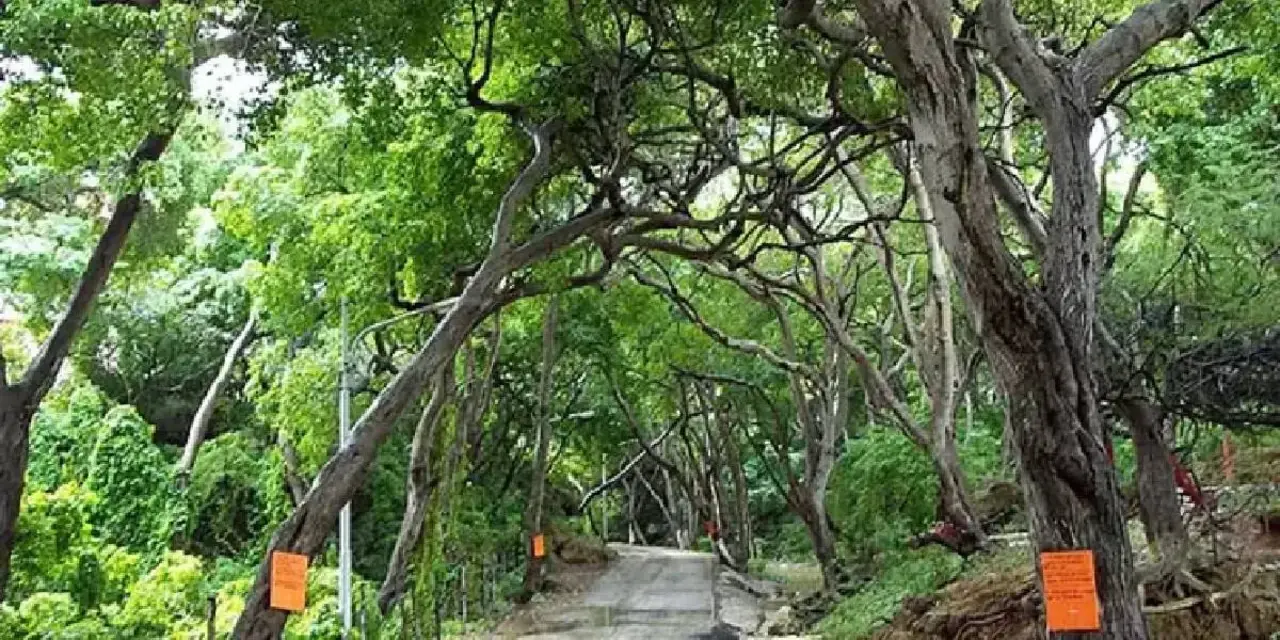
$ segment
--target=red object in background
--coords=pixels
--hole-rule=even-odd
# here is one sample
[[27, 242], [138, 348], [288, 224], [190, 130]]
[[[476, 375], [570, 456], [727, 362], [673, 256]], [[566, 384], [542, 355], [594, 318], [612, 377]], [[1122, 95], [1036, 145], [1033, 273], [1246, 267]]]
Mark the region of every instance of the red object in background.
[[1224, 477], [1227, 482], [1234, 482], [1235, 478], [1235, 474], [1234, 453], [1231, 438], [1229, 433], [1224, 433], [1222, 444], [1222, 472]]
[[942, 521], [935, 524], [933, 532], [940, 540], [949, 546], [954, 546], [960, 544], [961, 533], [960, 529], [954, 524], [948, 521]]
[[1206, 508], [1206, 502], [1203, 494], [1189, 472], [1180, 462], [1176, 455], [1170, 454], [1170, 462], [1173, 467], [1175, 483], [1180, 491], [1187, 495], [1194, 505], [1200, 508]]
[[[1173, 469], [1175, 483], [1178, 489], [1190, 499], [1196, 507], [1203, 509], [1208, 507], [1204, 496], [1191, 474], [1181, 463], [1177, 455], [1170, 453], [1169, 459]], [[1224, 474], [1234, 475], [1233, 462], [1228, 439], [1223, 441], [1223, 458]], [[1111, 437], [1106, 436], [1104, 442], [1106, 453], [1110, 462], [1114, 467], [1114, 449]], [[1228, 470], [1228, 464], [1232, 467]]]
[[709, 521], [704, 521], [704, 528], [707, 535], [713, 540], [718, 540], [718, 533], [719, 533], [717, 525], [713, 521], [707, 520]]

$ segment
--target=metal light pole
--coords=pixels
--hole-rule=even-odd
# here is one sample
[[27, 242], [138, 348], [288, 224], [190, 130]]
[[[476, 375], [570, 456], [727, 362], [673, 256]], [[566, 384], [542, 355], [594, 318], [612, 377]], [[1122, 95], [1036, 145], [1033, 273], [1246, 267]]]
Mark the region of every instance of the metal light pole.
[[[339, 520], [339, 566], [338, 605], [343, 627], [343, 638], [349, 638], [352, 625], [351, 586], [352, 557], [351, 540], [351, 507], [349, 502], [342, 507]], [[339, 407], [339, 450], [345, 449], [350, 439], [350, 407], [351, 381], [349, 355], [347, 304], [344, 298], [341, 304], [341, 361]]]
[[[357, 333], [354, 338], [348, 340], [348, 317], [346, 301], [344, 297], [341, 303], [340, 356], [339, 407], [339, 451], [351, 444], [351, 412], [350, 399], [352, 388], [353, 347], [370, 333], [405, 319], [427, 313], [449, 309], [458, 298], [449, 298], [367, 326]], [[353, 621], [351, 578], [352, 574], [351, 509], [349, 501], [342, 508], [339, 519], [339, 566], [338, 607], [342, 622], [344, 640], [350, 637]]]

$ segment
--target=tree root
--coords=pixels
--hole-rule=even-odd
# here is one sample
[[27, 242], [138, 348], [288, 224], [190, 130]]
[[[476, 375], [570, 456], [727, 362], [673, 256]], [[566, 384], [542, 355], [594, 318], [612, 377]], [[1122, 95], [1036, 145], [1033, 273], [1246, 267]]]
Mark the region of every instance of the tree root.
[[1144, 606], [1143, 611], [1148, 614], [1160, 614], [1181, 611], [1205, 603], [1215, 607], [1241, 593], [1249, 596], [1250, 585], [1259, 573], [1259, 563], [1251, 562], [1241, 578], [1233, 581], [1224, 571], [1214, 571], [1210, 579], [1220, 583], [1231, 582], [1227, 589], [1217, 589], [1193, 573], [1193, 569], [1180, 563], [1174, 565], [1167, 571], [1162, 571], [1158, 583], [1144, 583], [1144, 602], [1152, 595], [1150, 587], [1159, 586], [1159, 592], [1168, 596], [1161, 603]]

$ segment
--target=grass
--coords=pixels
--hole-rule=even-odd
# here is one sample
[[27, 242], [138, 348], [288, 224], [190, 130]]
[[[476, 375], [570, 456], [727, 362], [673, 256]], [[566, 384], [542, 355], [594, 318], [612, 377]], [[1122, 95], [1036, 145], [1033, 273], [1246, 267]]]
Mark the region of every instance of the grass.
[[748, 567], [749, 573], [754, 576], [777, 583], [783, 586], [784, 590], [800, 594], [807, 594], [820, 590], [822, 582], [822, 576], [820, 568], [816, 563], [796, 563], [767, 560], [751, 560]]

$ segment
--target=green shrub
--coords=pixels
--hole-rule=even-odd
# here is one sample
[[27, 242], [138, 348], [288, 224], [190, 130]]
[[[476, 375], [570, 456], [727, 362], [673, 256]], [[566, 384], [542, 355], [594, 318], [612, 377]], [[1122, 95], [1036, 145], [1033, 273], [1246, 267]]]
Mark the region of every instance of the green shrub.
[[81, 555], [93, 547], [92, 528], [89, 523], [89, 513], [99, 501], [95, 494], [76, 483], [68, 483], [51, 492], [38, 491], [29, 493], [23, 498], [12, 565], [12, 575], [9, 586], [9, 597], [14, 601], [20, 601], [37, 591], [68, 592], [77, 580]]
[[184, 515], [172, 475], [173, 457], [152, 442], [154, 427], [144, 421], [131, 406], [114, 406], [93, 386], [74, 377], [47, 400], [37, 415], [32, 428], [28, 491], [51, 491], [72, 481], [78, 482], [97, 497], [91, 504], [86, 504], [88, 521], [106, 541], [145, 553], [152, 553], [167, 546]]
[[73, 382], [55, 388], [41, 406], [31, 428], [30, 457], [27, 475], [28, 490], [50, 491], [62, 484], [84, 476], [85, 466], [97, 437], [97, 425], [108, 410], [109, 403], [96, 388], [73, 378]]
[[875, 629], [887, 622], [896, 614], [903, 600], [910, 596], [934, 592], [952, 580], [960, 573], [962, 562], [958, 556], [937, 547], [930, 547], [918, 551], [888, 554], [879, 560], [882, 568], [868, 585], [854, 594], [842, 600], [817, 627], [824, 638], [851, 640], [868, 637]]
[[97, 438], [87, 464], [86, 485], [101, 497], [93, 512], [93, 522], [102, 536], [109, 541], [138, 550], [152, 550], [164, 548], [171, 538], [182, 511], [172, 472], [173, 460], [152, 443], [153, 427], [142, 419], [132, 407], [118, 406], [109, 410], [98, 424]]
[[172, 637], [187, 629], [198, 629], [203, 619], [205, 603], [203, 595], [204, 569], [201, 559], [179, 552], [166, 552], [155, 567], [131, 586], [123, 606], [110, 622], [121, 638], [159, 638]]
[[868, 557], [880, 550], [899, 548], [913, 535], [927, 529], [934, 519], [936, 509], [937, 483], [929, 458], [898, 431], [872, 427], [846, 443], [846, 451], [834, 470], [827, 499], [828, 510], [838, 529], [839, 540], [848, 552], [855, 557]]
[[759, 555], [765, 558], [795, 562], [813, 562], [812, 544], [806, 526], [796, 517], [790, 515], [790, 519], [775, 525], [769, 535], [758, 539], [757, 547]]
[[230, 433], [211, 440], [202, 446], [186, 490], [186, 514], [185, 529], [179, 546], [201, 556], [210, 557], [222, 556], [256, 561], [270, 534], [292, 507], [283, 484], [283, 464], [278, 453], [265, 451], [249, 438], [239, 433]]

